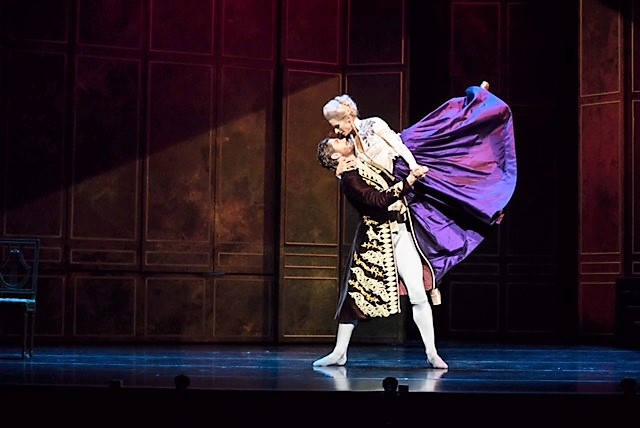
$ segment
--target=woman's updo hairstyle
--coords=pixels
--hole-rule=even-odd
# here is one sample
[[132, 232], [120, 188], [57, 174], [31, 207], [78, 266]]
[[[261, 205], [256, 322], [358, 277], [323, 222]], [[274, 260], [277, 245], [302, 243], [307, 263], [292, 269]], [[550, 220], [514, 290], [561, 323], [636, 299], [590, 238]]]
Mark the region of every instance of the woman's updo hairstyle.
[[323, 114], [326, 120], [334, 119], [339, 120], [343, 119], [349, 116], [358, 117], [359, 114], [357, 105], [349, 95], [343, 94], [335, 97], [324, 105], [323, 110]]

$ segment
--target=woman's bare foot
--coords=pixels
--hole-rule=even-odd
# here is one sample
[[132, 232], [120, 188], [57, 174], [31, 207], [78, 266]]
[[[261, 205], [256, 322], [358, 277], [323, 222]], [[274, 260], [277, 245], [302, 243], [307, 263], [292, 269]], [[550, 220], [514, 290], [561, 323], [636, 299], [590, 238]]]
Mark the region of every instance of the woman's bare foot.
[[489, 90], [490, 85], [489, 84], [487, 81], [482, 81], [482, 84], [481, 82], [480, 87], [486, 90]]

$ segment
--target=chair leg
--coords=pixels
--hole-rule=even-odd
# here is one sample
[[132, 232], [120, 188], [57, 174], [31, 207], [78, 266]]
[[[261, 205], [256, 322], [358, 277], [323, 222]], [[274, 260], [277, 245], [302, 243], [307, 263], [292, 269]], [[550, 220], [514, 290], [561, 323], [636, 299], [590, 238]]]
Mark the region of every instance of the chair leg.
[[23, 360], [25, 358], [27, 341], [28, 324], [29, 318], [28, 312], [25, 308], [23, 323], [22, 345], [22, 356]]
[[32, 358], [33, 356], [33, 346], [34, 342], [35, 326], [35, 319], [36, 315], [35, 310], [31, 312], [30, 334], [29, 351], [28, 349], [29, 357]]

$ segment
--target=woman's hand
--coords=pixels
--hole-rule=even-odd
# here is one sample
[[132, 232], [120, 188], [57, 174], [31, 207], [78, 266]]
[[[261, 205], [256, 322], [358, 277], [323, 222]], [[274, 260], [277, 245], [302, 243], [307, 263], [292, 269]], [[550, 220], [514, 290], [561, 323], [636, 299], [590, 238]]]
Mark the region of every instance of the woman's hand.
[[413, 169], [410, 173], [416, 177], [414, 178], [420, 179], [425, 177], [429, 170], [430, 169], [426, 166], [417, 166], [419, 167]]
[[426, 166], [417, 166], [419, 167], [413, 169], [407, 178], [407, 183], [408, 181], [409, 185], [413, 185], [417, 180], [422, 178], [425, 177], [429, 170], [430, 169]]
[[357, 169], [356, 168], [356, 158], [353, 156], [349, 156], [347, 157], [343, 157], [340, 159], [335, 173], [337, 177], [340, 177], [344, 172]]

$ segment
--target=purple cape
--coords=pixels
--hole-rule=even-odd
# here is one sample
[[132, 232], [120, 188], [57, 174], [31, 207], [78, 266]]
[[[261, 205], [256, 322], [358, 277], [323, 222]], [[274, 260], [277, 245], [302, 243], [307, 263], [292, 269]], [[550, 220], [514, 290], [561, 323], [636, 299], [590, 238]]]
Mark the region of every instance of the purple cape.
[[[452, 98], [415, 124], [401, 132], [401, 138], [413, 154], [418, 164], [428, 166], [430, 170], [425, 178], [414, 185], [414, 191], [407, 197], [412, 214], [412, 222], [419, 247], [433, 266], [436, 281], [473, 251], [481, 242], [489, 227], [500, 221], [503, 210], [511, 198], [515, 188], [517, 173], [512, 114], [508, 105], [489, 91], [473, 85], [466, 90], [466, 97]], [[406, 162], [398, 157], [394, 169], [396, 178], [405, 178], [409, 172]]]

